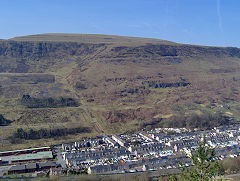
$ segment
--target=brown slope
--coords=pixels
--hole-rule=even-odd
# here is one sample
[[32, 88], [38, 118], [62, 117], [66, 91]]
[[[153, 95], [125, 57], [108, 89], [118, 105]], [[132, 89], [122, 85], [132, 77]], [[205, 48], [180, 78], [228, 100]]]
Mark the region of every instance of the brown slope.
[[[153, 126], [168, 126], [209, 127], [230, 122], [228, 117], [233, 117], [237, 121], [239, 115], [240, 99], [239, 93], [240, 79], [239, 64], [240, 50], [236, 48], [213, 47], [186, 45], [160, 40], [114, 36], [100, 35], [44, 34], [15, 38], [11, 40], [0, 41], [0, 97], [1, 101], [0, 111], [7, 119], [16, 120], [12, 125], [18, 126], [27, 125], [34, 128], [51, 127], [50, 123], [56, 126], [68, 125], [77, 126], [81, 124], [94, 127], [93, 134], [123, 132]], [[82, 104], [79, 107], [29, 109], [18, 103], [23, 94], [29, 94], [33, 97], [72, 97]]]

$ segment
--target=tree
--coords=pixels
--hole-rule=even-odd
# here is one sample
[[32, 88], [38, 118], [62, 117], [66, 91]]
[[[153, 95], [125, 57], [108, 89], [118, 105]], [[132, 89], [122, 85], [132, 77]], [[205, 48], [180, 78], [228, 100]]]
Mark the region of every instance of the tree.
[[212, 179], [219, 175], [220, 175], [220, 169], [218, 161], [215, 160], [215, 150], [211, 148], [210, 147], [206, 142], [206, 138], [204, 135], [203, 142], [200, 142], [198, 147], [196, 150], [192, 150], [191, 153], [191, 157], [193, 166], [189, 168], [184, 168], [182, 174], [182, 180], [201, 181], [207, 181]]
[[[215, 177], [220, 175], [220, 168], [219, 164], [217, 160], [215, 160], [215, 150], [210, 147], [206, 142], [206, 138], [205, 135], [203, 141], [199, 143], [199, 145], [195, 150], [191, 150], [192, 167], [184, 167], [182, 168], [181, 179], [179, 180], [186, 181], [209, 181], [217, 178]], [[173, 176], [169, 178], [172, 181], [176, 181], [180, 179], [176, 176]]]
[[24, 130], [22, 128], [18, 128], [16, 134], [16, 136], [14, 137], [18, 138], [23, 139], [25, 134]]

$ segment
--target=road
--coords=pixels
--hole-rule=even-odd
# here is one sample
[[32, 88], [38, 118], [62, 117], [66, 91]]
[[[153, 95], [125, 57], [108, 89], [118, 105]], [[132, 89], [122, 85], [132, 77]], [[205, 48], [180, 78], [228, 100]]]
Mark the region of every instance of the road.
[[65, 160], [64, 161], [62, 153], [58, 150], [57, 155], [57, 164], [61, 164], [61, 165], [63, 169], [67, 168]]
[[8, 129], [15, 128], [19, 128], [19, 126], [0, 126], [0, 129]]
[[220, 178], [224, 179], [235, 180], [239, 180], [240, 178], [240, 173], [236, 173], [236, 174], [225, 175], [222, 177]]

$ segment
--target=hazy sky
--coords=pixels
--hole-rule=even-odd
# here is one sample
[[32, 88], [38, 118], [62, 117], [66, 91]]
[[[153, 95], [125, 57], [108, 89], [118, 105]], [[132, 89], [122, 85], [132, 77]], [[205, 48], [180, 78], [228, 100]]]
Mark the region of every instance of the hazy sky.
[[0, 38], [5, 39], [17, 36], [44, 33], [73, 33], [106, 34], [158, 38], [183, 43], [223, 46], [235, 46], [240, 47], [240, 0], [0, 0]]

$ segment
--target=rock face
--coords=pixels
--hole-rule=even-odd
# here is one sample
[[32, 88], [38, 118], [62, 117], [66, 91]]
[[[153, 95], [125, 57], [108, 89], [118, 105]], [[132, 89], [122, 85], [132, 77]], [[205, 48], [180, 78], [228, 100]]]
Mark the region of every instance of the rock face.
[[[179, 113], [182, 109], [176, 109], [177, 106], [184, 108], [184, 114], [200, 109], [199, 105], [206, 106], [213, 103], [218, 104], [225, 104], [240, 101], [239, 93], [240, 81], [240, 49], [231, 47], [226, 48], [186, 45], [160, 40], [100, 35], [36, 35], [17, 38], [10, 40], [0, 40], [0, 96], [2, 100], [1, 104], [7, 104], [12, 101], [11, 106], [18, 110], [14, 116], [9, 116], [11, 110], [5, 111], [4, 116], [13, 118], [21, 123], [25, 122], [23, 118], [31, 119], [30, 109], [22, 108], [17, 101], [24, 95], [29, 95], [37, 99], [53, 97], [53, 98], [66, 97], [73, 98], [88, 108], [86, 119], [103, 120], [107, 126], [117, 123], [127, 123], [133, 121], [140, 121], [142, 125], [148, 125], [153, 121], [162, 125], [166, 124], [177, 119], [169, 120], [172, 116]], [[75, 114], [74, 121], [79, 120], [82, 115]], [[193, 107], [185, 109], [187, 104], [193, 104]], [[72, 108], [60, 108], [63, 112]], [[55, 115], [61, 114], [55, 108]], [[3, 106], [0, 106], [0, 111], [3, 111]], [[44, 122], [44, 117], [38, 118]], [[71, 121], [70, 117], [63, 117]]]
[[[44, 64], [43, 66], [51, 66], [57, 63], [63, 63], [67, 60], [64, 59], [70, 59], [74, 56], [85, 56], [93, 53], [100, 47], [104, 46], [104, 44], [86, 44], [71, 42], [29, 42], [7, 41], [0, 41], [0, 58], [3, 65], [4, 60], [12, 59], [16, 61], [14, 61], [5, 63], [11, 64], [8, 66], [9, 67], [1, 65], [0, 72], [14, 72], [18, 73], [37, 72], [44, 72], [46, 67], [41, 67], [39, 70], [35, 67]], [[10, 65], [17, 67], [14, 70]], [[48, 60], [43, 63], [44, 60]]]
[[23, 58], [32, 59], [30, 58], [40, 59], [45, 57], [50, 58], [48, 57], [54, 56], [55, 58], [71, 56], [76, 56], [93, 53], [98, 47], [104, 46], [104, 44], [92, 44], [69, 42], [26, 42], [10, 41], [12, 40], [7, 41], [3, 40], [5, 41], [0, 41], [0, 55], [3, 56], [7, 56], [19, 58]]

